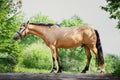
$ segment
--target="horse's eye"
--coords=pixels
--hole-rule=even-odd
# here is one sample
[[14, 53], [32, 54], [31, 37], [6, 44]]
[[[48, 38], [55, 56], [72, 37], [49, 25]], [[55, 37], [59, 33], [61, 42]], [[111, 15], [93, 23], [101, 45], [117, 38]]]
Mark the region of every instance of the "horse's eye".
[[27, 25], [25, 24], [21, 25], [25, 27]]
[[22, 28], [21, 26], [20, 31]]

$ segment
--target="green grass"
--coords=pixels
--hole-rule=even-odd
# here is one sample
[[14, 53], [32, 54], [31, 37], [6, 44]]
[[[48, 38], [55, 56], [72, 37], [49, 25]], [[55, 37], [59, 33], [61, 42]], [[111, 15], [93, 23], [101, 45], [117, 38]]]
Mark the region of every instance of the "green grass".
[[51, 71], [43, 69], [30, 68], [20, 67], [16, 67], [14, 71], [17, 72], [21, 72], [34, 73], [44, 73], [42, 72], [46, 73], [49, 73]]

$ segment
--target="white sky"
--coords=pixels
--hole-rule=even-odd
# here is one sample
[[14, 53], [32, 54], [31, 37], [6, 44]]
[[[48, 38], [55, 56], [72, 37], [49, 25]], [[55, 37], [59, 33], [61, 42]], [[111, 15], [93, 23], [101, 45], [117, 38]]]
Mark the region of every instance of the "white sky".
[[49, 16], [50, 19], [60, 22], [64, 19], [68, 19], [73, 16], [76, 15], [78, 15], [84, 22], [89, 24], [92, 27], [98, 30], [100, 34], [101, 40], [101, 41], [103, 48], [104, 53], [111, 53], [116, 54], [120, 56], [120, 38], [119, 33], [120, 35], [120, 30], [116, 29], [117, 22], [114, 20], [109, 19], [109, 14], [106, 12], [102, 10], [101, 10], [100, 6], [102, 6], [106, 5], [106, 4], [105, 0], [73, 0], [23, 0], [23, 9], [22, 7], [23, 12], [27, 15], [27, 19], [32, 16], [38, 13], [42, 13], [44, 15]]

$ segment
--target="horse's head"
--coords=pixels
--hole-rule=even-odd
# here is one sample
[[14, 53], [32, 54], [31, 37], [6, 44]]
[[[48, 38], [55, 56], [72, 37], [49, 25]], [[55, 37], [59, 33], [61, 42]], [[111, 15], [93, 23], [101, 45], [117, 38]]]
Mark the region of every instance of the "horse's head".
[[27, 23], [23, 23], [20, 28], [15, 34], [13, 38], [15, 40], [17, 40], [23, 38], [27, 35], [28, 31], [28, 26], [29, 20]]

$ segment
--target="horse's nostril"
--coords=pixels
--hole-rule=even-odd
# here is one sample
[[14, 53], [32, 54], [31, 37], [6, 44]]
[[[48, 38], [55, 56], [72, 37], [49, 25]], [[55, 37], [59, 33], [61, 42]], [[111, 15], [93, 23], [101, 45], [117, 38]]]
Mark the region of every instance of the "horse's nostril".
[[13, 40], [17, 40], [17, 36], [16, 38], [14, 35]]
[[18, 40], [19, 39], [18, 34], [15, 34], [13, 38], [13, 40]]

